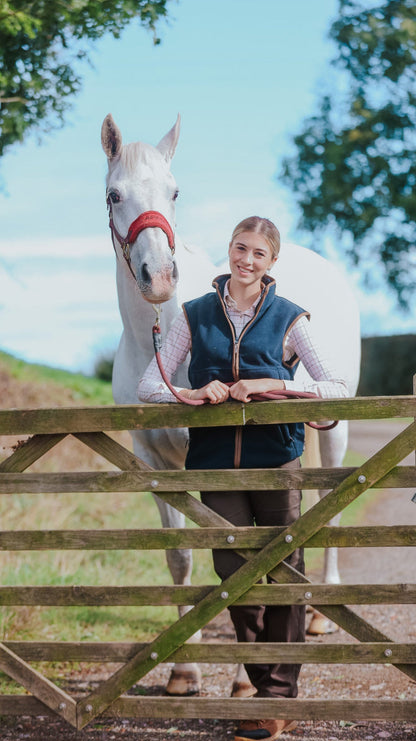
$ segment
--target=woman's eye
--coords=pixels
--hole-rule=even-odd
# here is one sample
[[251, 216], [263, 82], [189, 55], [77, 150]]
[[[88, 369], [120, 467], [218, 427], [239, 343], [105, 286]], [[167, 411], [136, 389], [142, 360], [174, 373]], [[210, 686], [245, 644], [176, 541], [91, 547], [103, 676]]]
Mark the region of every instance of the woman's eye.
[[108, 196], [111, 200], [113, 204], [116, 204], [120, 202], [121, 198], [120, 199], [120, 194], [116, 191], [110, 191], [108, 194]]
[[173, 199], [175, 202], [178, 197], [179, 193], [179, 189], [176, 189], [173, 196]]

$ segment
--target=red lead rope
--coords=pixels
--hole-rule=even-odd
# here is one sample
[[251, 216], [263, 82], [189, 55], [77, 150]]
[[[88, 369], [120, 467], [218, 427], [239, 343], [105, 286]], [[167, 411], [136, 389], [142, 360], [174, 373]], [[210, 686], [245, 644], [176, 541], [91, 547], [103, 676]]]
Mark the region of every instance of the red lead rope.
[[161, 344], [162, 345], [161, 329], [159, 324], [155, 324], [152, 329], [153, 335], [153, 341], [156, 360], [163, 380], [173, 395], [181, 402], [190, 405], [197, 406], [205, 404], [207, 402], [201, 399], [197, 400], [188, 399], [177, 392], [172, 385], [165, 372], [160, 355]]
[[[198, 406], [207, 403], [207, 400], [195, 400], [184, 397], [174, 389], [164, 370], [160, 354], [162, 342], [160, 324], [155, 324], [152, 329], [153, 335], [153, 342], [157, 364], [163, 380], [173, 395], [181, 402], [189, 405]], [[308, 399], [319, 398], [316, 394], [309, 392], [298, 392], [285, 389], [260, 393], [250, 395], [253, 401], [277, 400], [300, 399]], [[321, 430], [329, 430], [334, 428], [338, 423], [338, 421], [334, 421], [326, 425], [320, 425], [314, 422], [306, 422], [307, 425], [314, 429]]]

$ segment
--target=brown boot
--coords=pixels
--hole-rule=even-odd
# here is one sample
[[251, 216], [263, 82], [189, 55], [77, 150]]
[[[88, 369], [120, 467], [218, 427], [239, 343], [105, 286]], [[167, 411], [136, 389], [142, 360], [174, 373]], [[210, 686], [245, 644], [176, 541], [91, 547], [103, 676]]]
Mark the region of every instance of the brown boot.
[[264, 739], [267, 741], [273, 741], [278, 738], [281, 734], [292, 730], [297, 726], [297, 722], [290, 720], [245, 720], [240, 722], [235, 734], [234, 741], [261, 741]]

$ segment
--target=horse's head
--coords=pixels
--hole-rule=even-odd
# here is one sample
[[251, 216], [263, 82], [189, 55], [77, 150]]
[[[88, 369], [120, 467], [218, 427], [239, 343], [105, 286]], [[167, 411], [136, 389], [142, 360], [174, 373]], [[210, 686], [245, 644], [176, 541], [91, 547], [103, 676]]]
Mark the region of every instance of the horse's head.
[[170, 163], [174, 154], [179, 135], [180, 118], [156, 147], [139, 142], [123, 146], [121, 134], [112, 117], [109, 113], [104, 120], [101, 133], [103, 149], [108, 158], [107, 199], [114, 244], [117, 250], [121, 248], [144, 299], [152, 303], [159, 303], [169, 300], [175, 291], [178, 275], [174, 255], [174, 244], [173, 227], [175, 219], [175, 202], [178, 192], [175, 180], [170, 171]]

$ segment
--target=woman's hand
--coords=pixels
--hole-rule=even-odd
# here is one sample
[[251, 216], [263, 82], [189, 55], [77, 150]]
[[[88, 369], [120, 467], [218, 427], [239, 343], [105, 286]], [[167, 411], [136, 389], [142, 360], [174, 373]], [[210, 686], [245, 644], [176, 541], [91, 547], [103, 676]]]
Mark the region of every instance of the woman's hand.
[[230, 390], [228, 386], [219, 380], [215, 380], [210, 382], [203, 387], [191, 390], [187, 389], [181, 391], [181, 394], [187, 398], [195, 400], [202, 399], [207, 399], [212, 404], [218, 404], [227, 400], [230, 394]]
[[285, 387], [284, 381], [280, 379], [264, 378], [260, 378], [258, 379], [252, 379], [240, 380], [230, 387], [230, 395], [233, 399], [245, 402], [251, 401], [250, 394], [257, 394], [269, 391], [283, 390]]

